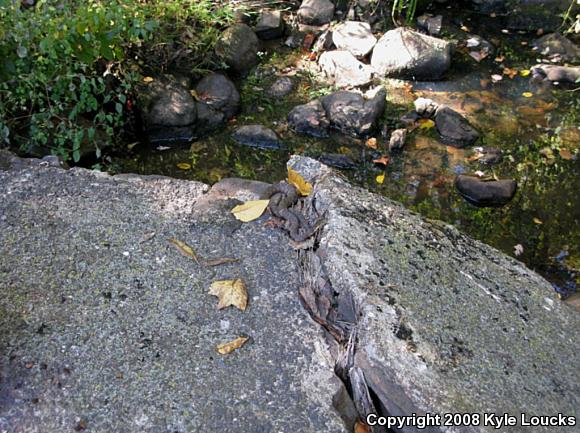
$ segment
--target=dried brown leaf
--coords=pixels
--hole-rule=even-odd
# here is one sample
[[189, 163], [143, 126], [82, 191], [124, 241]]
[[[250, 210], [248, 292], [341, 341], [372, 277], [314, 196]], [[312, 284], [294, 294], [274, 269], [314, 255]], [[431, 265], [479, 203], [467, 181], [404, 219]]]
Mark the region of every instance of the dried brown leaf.
[[249, 339], [248, 337], [242, 337], [244, 336], [236, 338], [236, 339], [226, 343], [220, 344], [216, 347], [216, 349], [220, 354], [225, 355], [230, 353], [242, 347]]
[[199, 260], [195, 252], [190, 246], [183, 242], [177, 239], [173, 238], [172, 238], [168, 241], [173, 244], [178, 250], [181, 253], [185, 256], [190, 258], [199, 263]]
[[214, 281], [209, 288], [209, 294], [216, 296], [219, 298], [218, 309], [222, 309], [230, 306], [234, 306], [243, 311], [246, 309], [248, 301], [248, 295], [245, 283], [240, 279], [236, 279], [234, 280], [226, 280]]

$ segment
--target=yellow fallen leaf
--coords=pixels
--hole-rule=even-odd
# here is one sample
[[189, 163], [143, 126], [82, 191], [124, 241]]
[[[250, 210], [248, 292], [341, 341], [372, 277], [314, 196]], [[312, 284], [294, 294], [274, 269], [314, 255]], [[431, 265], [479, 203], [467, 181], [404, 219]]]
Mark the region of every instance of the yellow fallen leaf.
[[523, 96], [527, 98], [531, 98], [533, 95], [533, 93], [529, 92], [523, 92], [522, 95]]
[[143, 78], [143, 82], [145, 83], [149, 83], [154, 81], [153, 77], [147, 76]]
[[300, 174], [294, 170], [288, 167], [288, 182], [296, 187], [299, 194], [303, 196], [307, 196], [312, 193], [313, 187], [310, 183], [306, 182], [304, 178]]
[[573, 154], [567, 149], [562, 149], [558, 151], [560, 152], [559, 153], [562, 158], [566, 160], [569, 160], [573, 158]]
[[542, 223], [544, 222], [539, 219], [534, 217], [533, 220], [534, 223], [539, 225], [544, 224]]
[[377, 149], [377, 139], [373, 137], [370, 137], [366, 142], [366, 146], [372, 149]]
[[260, 217], [264, 212], [268, 206], [269, 200], [252, 200], [244, 203], [240, 205], [235, 206], [231, 211], [235, 217], [237, 219], [243, 222], [249, 222], [254, 220]]
[[191, 169], [191, 164], [182, 162], [183, 163], [177, 163], [176, 165], [179, 169], [183, 170], [187, 170]]
[[198, 94], [195, 90], [191, 89], [193, 90], [190, 90], [190, 93], [193, 98], [197, 101], [201, 100], [200, 99], [199, 95]]
[[249, 339], [248, 337], [238, 337], [236, 339], [226, 343], [220, 344], [216, 347], [217, 350], [220, 354], [225, 355], [230, 353], [242, 347]]
[[525, 70], [520, 70], [520, 72], [519, 72], [522, 77], [526, 77], [530, 75], [530, 70], [524, 69]]
[[422, 129], [430, 129], [434, 127], [435, 126], [435, 122], [433, 121], [434, 120], [421, 118], [418, 122], [419, 122], [419, 128]]
[[184, 256], [192, 258], [194, 261], [199, 262], [197, 255], [191, 247], [185, 243], [177, 239], [173, 238], [172, 238], [168, 240], [170, 241], [169, 242], [176, 246], [176, 247]]
[[234, 306], [243, 311], [246, 309], [248, 301], [248, 295], [245, 283], [240, 279], [236, 279], [234, 280], [226, 280], [214, 281], [209, 288], [209, 294], [212, 295], [217, 296], [219, 301], [218, 305], [218, 309], [222, 309], [230, 306]]
[[376, 176], [376, 182], [379, 184], [383, 184], [385, 179], [385, 174], [381, 174], [381, 175]]
[[366, 424], [360, 421], [356, 421], [355, 426], [354, 433], [369, 433], [371, 432], [370, 427]]

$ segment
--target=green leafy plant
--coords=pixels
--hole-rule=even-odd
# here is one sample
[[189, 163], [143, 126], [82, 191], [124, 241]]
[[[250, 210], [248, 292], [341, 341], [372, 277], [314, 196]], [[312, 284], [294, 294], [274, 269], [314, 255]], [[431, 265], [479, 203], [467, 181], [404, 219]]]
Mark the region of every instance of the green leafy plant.
[[400, 25], [399, 20], [403, 17], [406, 24], [410, 24], [414, 18], [417, 6], [418, 0], [394, 0], [391, 14], [394, 25]]

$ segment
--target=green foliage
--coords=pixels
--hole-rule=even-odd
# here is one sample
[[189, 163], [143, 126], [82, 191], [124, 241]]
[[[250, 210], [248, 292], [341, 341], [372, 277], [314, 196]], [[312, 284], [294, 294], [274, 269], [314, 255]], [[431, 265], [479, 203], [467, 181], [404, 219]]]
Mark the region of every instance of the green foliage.
[[215, 1], [167, 0], [91, 0], [63, 2], [59, 0], [39, 0], [33, 8], [23, 8], [18, 0], [0, 0], [0, 57], [3, 61], [0, 65], [0, 144], [9, 144], [29, 153], [49, 151], [77, 162], [86, 149], [93, 149], [100, 158], [100, 144], [112, 142], [123, 122], [131, 103], [133, 89], [140, 79], [142, 68], [151, 73], [164, 70], [187, 55], [194, 67], [207, 67], [214, 60], [208, 54], [218, 37], [220, 29], [215, 23], [225, 23], [231, 15], [228, 8]]
[[418, 0], [394, 0], [392, 8], [392, 18], [395, 25], [399, 25], [399, 20], [404, 17], [404, 21], [407, 25], [411, 24], [414, 18], [418, 2]]

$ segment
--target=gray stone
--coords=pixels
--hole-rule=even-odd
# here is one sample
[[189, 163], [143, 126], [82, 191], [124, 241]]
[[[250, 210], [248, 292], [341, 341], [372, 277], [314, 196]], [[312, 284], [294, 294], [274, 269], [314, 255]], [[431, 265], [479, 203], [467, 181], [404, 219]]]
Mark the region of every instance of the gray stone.
[[339, 91], [326, 96], [321, 99], [322, 104], [332, 127], [344, 133], [356, 136], [365, 136], [371, 133], [377, 125], [379, 119], [384, 112], [386, 101], [386, 92], [383, 87], [370, 90], [364, 97], [361, 93], [343, 91]]
[[329, 23], [332, 19], [334, 15], [334, 4], [328, 0], [304, 0], [297, 12], [299, 21], [303, 24], [310, 25], [321, 25]]
[[317, 159], [322, 163], [330, 167], [347, 170], [354, 169], [358, 166], [348, 155], [333, 153], [324, 153]]
[[503, 154], [501, 150], [497, 148], [485, 146], [483, 147], [477, 147], [473, 149], [480, 155], [477, 161], [481, 164], [488, 165], [492, 165], [497, 164], [501, 162], [503, 158]]
[[432, 36], [439, 36], [441, 32], [442, 28], [443, 16], [439, 15], [433, 16], [428, 14], [424, 14], [417, 18], [417, 23], [420, 28]]
[[285, 27], [285, 23], [281, 13], [281, 11], [273, 11], [265, 10], [260, 13], [255, 29], [256, 34], [260, 39], [267, 40], [279, 38], [283, 36]]
[[403, 148], [405, 144], [407, 135], [407, 130], [405, 129], [398, 129], [394, 131], [393, 131], [390, 137], [389, 144], [389, 149], [390, 151], [394, 150], [398, 150]]
[[161, 141], [186, 140], [192, 137], [194, 133], [194, 124], [197, 118], [197, 110], [195, 101], [187, 88], [167, 78], [162, 77], [142, 86], [139, 90], [138, 103], [142, 116], [145, 131], [150, 141], [154, 142]]
[[318, 62], [321, 69], [328, 81], [338, 87], [354, 87], [363, 86], [371, 83], [373, 79], [374, 71], [372, 67], [363, 63], [358, 60], [349, 51], [343, 51], [337, 50], [324, 52], [320, 57]]
[[294, 84], [291, 78], [287, 77], [280, 77], [272, 84], [268, 90], [268, 95], [274, 98], [282, 98], [286, 96], [292, 92]]
[[447, 41], [419, 33], [409, 29], [398, 28], [385, 33], [379, 40], [372, 52], [371, 64], [379, 74], [389, 77], [415, 79], [420, 80], [441, 79], [450, 66], [451, 62], [452, 45]]
[[567, 38], [557, 33], [553, 33], [545, 35], [534, 41], [532, 45], [535, 50], [544, 57], [546, 57], [551, 60], [569, 62], [577, 62], [580, 58], [580, 48]]
[[578, 85], [580, 82], [580, 66], [568, 67], [546, 64], [540, 64], [531, 68], [532, 78], [535, 81], [542, 81], [554, 84]]
[[[68, 171], [33, 164], [18, 171], [0, 171], [0, 378], [0, 431], [57, 433], [78, 431], [131, 433], [136, 432], [318, 432], [347, 433], [338, 413], [333, 408], [333, 395], [344, 394], [344, 387], [333, 373], [332, 359], [322, 331], [305, 313], [297, 296], [299, 283], [296, 258], [283, 231], [263, 226], [264, 219], [242, 225], [229, 211], [240, 200], [265, 198], [258, 182], [242, 181], [214, 190], [198, 182], [175, 180], [158, 176], [110, 175], [76, 168]], [[245, 313], [233, 308], [217, 310], [217, 299], [207, 293], [212, 281], [240, 277], [247, 283], [250, 299]], [[201, 257], [239, 257], [241, 262], [212, 268], [200, 266], [167, 242], [172, 237], [190, 244]], [[216, 346], [242, 335], [252, 337], [244, 347], [228, 355], [217, 354]]]
[[240, 95], [233, 82], [228, 78], [221, 74], [213, 73], [206, 76], [199, 81], [195, 88], [196, 93], [199, 99], [198, 104], [198, 124], [197, 129], [199, 133], [201, 130], [210, 131], [222, 126], [230, 119], [237, 114], [240, 108]]
[[[313, 215], [325, 215], [325, 222], [316, 247], [308, 256], [307, 264], [320, 263], [319, 267], [302, 269], [305, 281], [321, 280], [336, 299], [351, 299], [356, 308], [355, 322], [356, 338], [352, 367], [361, 371], [381, 413], [396, 416], [418, 413], [509, 413], [517, 418], [518, 426], [501, 428], [510, 433], [553, 433], [554, 427], [521, 425], [521, 414], [564, 414], [578, 418], [580, 414], [579, 395], [580, 377], [574, 368], [580, 361], [580, 344], [576, 331], [580, 326], [580, 315], [559, 300], [548, 282], [516, 260], [461, 233], [450, 225], [422, 218], [389, 199], [352, 186], [316, 161], [295, 157], [288, 164], [315, 187], [306, 204]], [[421, 430], [410, 427], [399, 430], [406, 433], [424, 431], [443, 433], [458, 432], [489, 433], [498, 431], [494, 426], [481, 424], [470, 427], [434, 427]], [[555, 428], [560, 433], [576, 433], [577, 426]]]
[[288, 122], [291, 129], [298, 133], [312, 136], [322, 138], [328, 137], [330, 124], [323, 106], [319, 100], [315, 100], [308, 103], [294, 107], [290, 112], [288, 116]]
[[466, 118], [449, 107], [440, 105], [435, 114], [435, 124], [443, 142], [452, 146], [460, 148], [472, 145], [477, 141], [480, 136], [479, 132], [472, 126], [470, 124]]
[[372, 33], [370, 25], [366, 22], [350, 21], [346, 21], [334, 28], [332, 34], [332, 39], [336, 47], [340, 50], [346, 50], [358, 57], [363, 57], [370, 53], [375, 45], [377, 40]]
[[241, 75], [246, 75], [258, 63], [258, 59], [257, 55], [258, 51], [259, 41], [253, 30], [245, 24], [240, 23], [232, 26], [225, 30], [220, 39], [216, 45], [215, 51], [233, 71]]
[[420, 117], [427, 118], [433, 118], [439, 105], [431, 99], [419, 97], [414, 102], [415, 111]]
[[248, 146], [269, 149], [280, 149], [284, 147], [284, 145], [280, 140], [274, 131], [261, 125], [245, 125], [236, 129], [232, 135], [232, 138], [239, 143]]
[[510, 179], [494, 180], [483, 180], [476, 176], [459, 175], [455, 181], [455, 185], [460, 194], [470, 203], [480, 207], [500, 207], [505, 205], [510, 202], [516, 193], [517, 185], [515, 181]]

